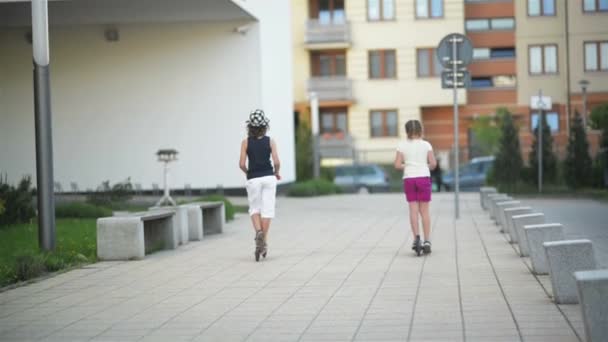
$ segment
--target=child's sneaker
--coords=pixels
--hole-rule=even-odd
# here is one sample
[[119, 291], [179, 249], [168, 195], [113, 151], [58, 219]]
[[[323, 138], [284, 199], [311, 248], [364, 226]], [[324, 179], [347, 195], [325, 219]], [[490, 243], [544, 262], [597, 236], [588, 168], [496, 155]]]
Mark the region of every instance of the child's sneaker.
[[430, 254], [431, 252], [431, 242], [427, 240], [425, 240], [423, 246], [423, 250], [425, 254]]

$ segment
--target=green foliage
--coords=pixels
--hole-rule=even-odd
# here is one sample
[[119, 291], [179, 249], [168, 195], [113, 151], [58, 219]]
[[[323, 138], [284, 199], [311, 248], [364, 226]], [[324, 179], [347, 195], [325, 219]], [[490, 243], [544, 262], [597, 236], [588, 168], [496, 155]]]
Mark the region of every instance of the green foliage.
[[592, 175], [591, 186], [594, 188], [602, 188], [606, 187], [604, 180], [604, 171], [608, 165], [606, 165], [606, 159], [599, 153], [593, 162], [592, 169]]
[[108, 208], [97, 206], [89, 203], [75, 202], [63, 204], [56, 206], [56, 217], [61, 218], [95, 218], [112, 216], [112, 210]]
[[571, 126], [566, 158], [564, 162], [565, 164], [564, 175], [566, 184], [573, 189], [578, 189], [590, 185], [592, 181], [592, 161], [589, 152], [589, 146], [586, 135], [585, 129], [580, 114], [576, 112]]
[[590, 116], [591, 124], [592, 128], [601, 130], [602, 132], [601, 146], [606, 148], [608, 145], [608, 103], [606, 103], [601, 105], [594, 108], [591, 112]]
[[321, 168], [320, 169], [320, 177], [323, 179], [333, 182], [333, 181], [335, 177], [335, 168], [333, 167], [323, 167]]
[[40, 252], [38, 244], [38, 229], [36, 223], [31, 223], [11, 225], [0, 231], [0, 287], [19, 281], [26, 280], [69, 267], [96, 261], [96, 223], [95, 219], [57, 219], [57, 248], [51, 252]]
[[474, 134], [477, 143], [475, 148], [479, 148], [480, 155], [495, 155], [498, 151], [502, 131], [499, 126], [500, 122], [505, 110], [504, 108], [499, 108], [497, 111], [496, 116], [481, 116], [474, 119], [471, 128]]
[[[543, 114], [542, 125], [542, 163], [543, 183], [554, 183], [557, 179], [558, 165], [556, 156], [553, 150], [553, 140], [550, 128], [547, 123]], [[523, 179], [532, 184], [538, 185], [538, 126], [534, 131], [534, 138], [529, 156], [530, 171], [525, 174], [521, 174]]]
[[340, 193], [341, 191], [340, 187], [329, 181], [324, 179], [319, 179], [317, 180], [312, 180], [301, 182], [294, 183], [290, 188], [288, 192], [288, 196], [297, 197], [308, 197], [326, 195]]
[[303, 181], [312, 179], [313, 175], [313, 141], [310, 126], [305, 121], [301, 121], [296, 131], [296, 177], [298, 181]]
[[200, 201], [209, 202], [224, 202], [225, 212], [225, 216], [227, 221], [230, 221], [234, 219], [235, 212], [235, 208], [234, 206], [225, 196], [214, 194], [215, 195], [210, 195], [199, 198], [194, 202], [196, 202]]
[[35, 211], [33, 205], [33, 201], [31, 185], [31, 179], [27, 177], [22, 178], [17, 187], [10, 185], [4, 180], [0, 179], [0, 199], [2, 210], [0, 210], [0, 227], [12, 224], [29, 222], [35, 215]]
[[492, 177], [495, 183], [502, 189], [509, 191], [516, 186], [520, 179], [523, 163], [519, 141], [519, 134], [518, 129], [515, 125], [513, 119], [512, 114], [505, 109], [498, 109], [501, 113], [501, 137], [499, 146], [499, 150], [496, 156]]
[[117, 203], [121, 204], [126, 202], [132, 198], [133, 188], [129, 178], [123, 182], [117, 183], [112, 186], [109, 181], [104, 181], [96, 191], [87, 196], [87, 201], [88, 203], [99, 206], [110, 207], [116, 206]]

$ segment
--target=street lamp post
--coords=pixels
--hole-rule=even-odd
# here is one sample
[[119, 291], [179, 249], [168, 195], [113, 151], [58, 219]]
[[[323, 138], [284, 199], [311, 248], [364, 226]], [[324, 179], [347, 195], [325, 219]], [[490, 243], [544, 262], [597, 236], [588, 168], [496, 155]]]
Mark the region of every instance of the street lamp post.
[[49, 251], [54, 249], [56, 244], [55, 227], [55, 208], [53, 186], [54, 181], [53, 170], [52, 126], [49, 65], [50, 61], [48, 42], [48, 0], [32, 0], [32, 37], [34, 68], [33, 74], [34, 86], [34, 92], [36, 151], [36, 161], [38, 216], [39, 245], [42, 250]]
[[583, 127], [587, 128], [587, 89], [590, 83], [588, 80], [583, 79], [579, 81], [579, 85], [581, 86], [583, 107], [582, 111]]
[[319, 102], [318, 95], [314, 92], [310, 92], [309, 96], [311, 111], [311, 133], [313, 141], [313, 177], [316, 179], [320, 177], [320, 162], [319, 139]]

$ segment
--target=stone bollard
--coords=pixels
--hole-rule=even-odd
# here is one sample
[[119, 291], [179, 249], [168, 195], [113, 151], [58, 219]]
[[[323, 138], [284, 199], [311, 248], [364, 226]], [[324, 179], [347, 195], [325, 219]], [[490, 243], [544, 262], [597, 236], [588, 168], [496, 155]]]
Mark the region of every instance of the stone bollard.
[[497, 189], [493, 187], [481, 187], [480, 190], [480, 203], [483, 210], [488, 210], [488, 205], [487, 201], [488, 197], [486, 197], [490, 194], [494, 194], [497, 193]]
[[546, 274], [549, 272], [547, 264], [546, 254], [544, 250], [543, 243], [551, 241], [557, 241], [564, 240], [563, 226], [561, 224], [551, 223], [544, 223], [546, 224], [528, 225], [523, 228], [528, 241], [529, 253], [531, 260], [534, 274]]
[[577, 288], [576, 282], [573, 275], [575, 271], [596, 270], [596, 264], [592, 242], [586, 239], [579, 240], [569, 240], [546, 242], [543, 244], [546, 254], [548, 267], [552, 285], [554, 301], [558, 304], [574, 304], [578, 303]]
[[578, 296], [581, 308], [586, 337], [587, 342], [597, 342], [604, 341], [608, 336], [608, 269], [603, 270], [581, 271], [575, 272], [574, 276], [577, 284]]
[[529, 256], [529, 242], [528, 244], [527, 236], [524, 231], [524, 227], [530, 225], [534, 225], [541, 224], [545, 223], [545, 218], [544, 214], [540, 213], [530, 213], [532, 214], [517, 215], [512, 217], [513, 223], [514, 231], [517, 236], [520, 256], [525, 257]]
[[490, 217], [491, 219], [496, 220], [496, 203], [511, 200], [513, 199], [509, 196], [505, 194], [490, 194], [489, 196], [488, 194], [489, 211]]
[[532, 212], [532, 208], [524, 206], [515, 207], [509, 208], [504, 209], [505, 225], [504, 229], [511, 244], [512, 243], [519, 243], [518, 237], [515, 231], [514, 232], [513, 216], [525, 214], [528, 214]]
[[500, 226], [500, 232], [506, 232], [506, 220], [504, 210], [508, 208], [512, 208], [521, 206], [521, 202], [520, 201], [510, 200], [512, 201], [508, 201], [500, 202], [496, 203], [496, 209], [497, 207], [496, 213], [497, 217], [496, 224]]

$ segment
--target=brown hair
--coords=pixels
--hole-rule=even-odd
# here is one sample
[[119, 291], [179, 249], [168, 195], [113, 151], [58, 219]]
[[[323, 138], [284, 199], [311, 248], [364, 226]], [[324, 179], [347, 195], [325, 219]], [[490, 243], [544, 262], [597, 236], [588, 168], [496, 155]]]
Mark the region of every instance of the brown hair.
[[265, 135], [269, 127], [268, 125], [264, 126], [257, 126], [248, 125], [247, 128], [249, 137], [259, 138]]
[[422, 135], [422, 126], [419, 120], [409, 120], [405, 125], [405, 129], [408, 139], [411, 139], [417, 137], [421, 137]]

